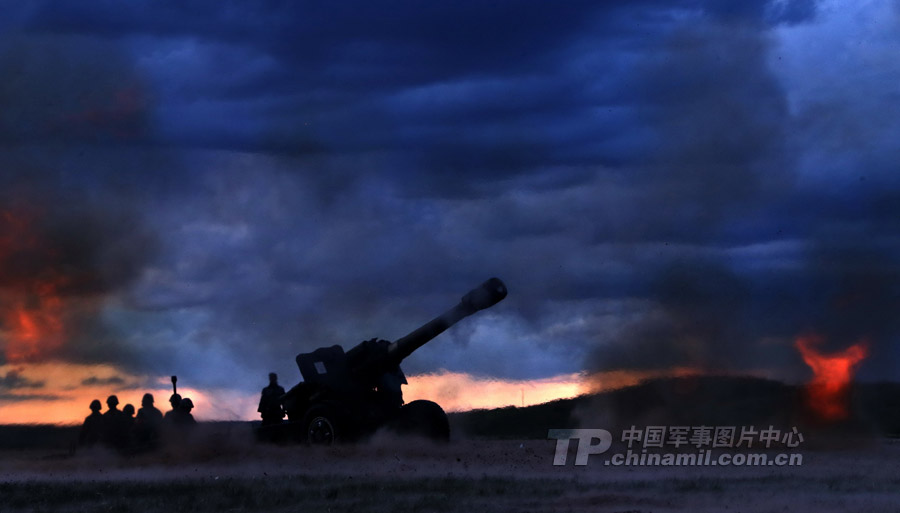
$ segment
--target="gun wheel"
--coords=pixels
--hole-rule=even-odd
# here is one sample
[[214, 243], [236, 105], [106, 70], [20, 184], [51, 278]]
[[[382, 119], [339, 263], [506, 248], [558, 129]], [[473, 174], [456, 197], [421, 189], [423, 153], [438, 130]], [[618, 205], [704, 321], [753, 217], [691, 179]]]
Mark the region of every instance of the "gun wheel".
[[308, 427], [307, 436], [310, 443], [314, 445], [330, 445], [334, 443], [335, 439], [335, 433], [333, 425], [327, 417], [317, 417], [313, 419]]
[[302, 441], [310, 445], [315, 445], [326, 446], [331, 445], [338, 441], [338, 431], [336, 428], [336, 415], [327, 406], [318, 406], [310, 409], [301, 425], [304, 430], [301, 434]]

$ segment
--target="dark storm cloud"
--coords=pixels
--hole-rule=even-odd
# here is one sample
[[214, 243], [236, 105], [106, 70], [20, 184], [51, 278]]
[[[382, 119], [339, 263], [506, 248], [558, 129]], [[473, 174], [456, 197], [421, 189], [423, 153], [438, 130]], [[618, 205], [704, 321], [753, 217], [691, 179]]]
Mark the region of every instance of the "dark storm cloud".
[[53, 401], [61, 399], [61, 396], [49, 394], [14, 394], [0, 393], [0, 401], [9, 402], [39, 401]]
[[83, 36], [51, 36], [35, 37], [11, 35], [0, 40], [0, 72], [5, 78], [0, 88], [5, 107], [0, 117], [0, 140], [6, 144], [21, 142], [79, 141], [86, 143], [113, 143], [127, 141], [144, 135], [147, 98], [138, 78], [127, 61], [115, 47]]
[[662, 224], [655, 226], [630, 227], [640, 237], [657, 237], [668, 241], [698, 238], [702, 240], [728, 229], [727, 223], [739, 215], [751, 215], [765, 207], [785, 184], [781, 169], [788, 164], [783, 142], [789, 121], [782, 89], [766, 64], [768, 45], [765, 34], [753, 27], [698, 23], [674, 34], [641, 67], [636, 78], [636, 100], [643, 104], [647, 124], [655, 129], [658, 147], [646, 156], [648, 194], [646, 201], [667, 215], [642, 218]]
[[45, 382], [31, 380], [22, 376], [20, 371], [14, 370], [8, 370], [5, 375], [0, 375], [0, 390], [32, 389], [41, 388], [44, 386]]
[[[299, 4], [139, 3], [126, 10], [112, 10], [102, 3], [51, 2], [32, 10], [28, 28], [53, 33], [82, 33], [128, 40], [142, 67], [154, 78], [165, 104], [157, 117], [162, 135], [171, 143], [245, 149], [260, 148], [298, 154], [388, 152], [393, 156], [391, 170], [378, 169], [378, 174], [408, 176], [423, 168], [433, 175], [452, 172], [474, 182], [487, 175], [515, 175], [554, 163], [606, 163], [622, 160], [622, 145], [598, 149], [598, 140], [608, 139], [611, 132], [639, 132], [638, 127], [604, 115], [605, 107], [621, 105], [623, 98], [597, 88], [602, 81], [623, 84], [622, 70], [609, 66], [632, 52], [651, 52], [685, 13], [699, 13], [720, 21], [757, 27], [809, 18], [814, 11], [809, 2], [736, 3], [715, 1], [637, 2], [624, 6], [575, 1], [548, 7], [544, 2], [523, 2], [434, 4], [415, 2], [341, 4], [341, 8]], [[415, 194], [478, 194], [473, 190], [443, 183], [429, 184], [418, 175], [411, 185]], [[595, 59], [603, 53], [602, 65], [588, 67], [580, 61]]]
[[[1, 120], [8, 158], [42, 171], [17, 173], [23, 182], [51, 192], [51, 239], [70, 233], [108, 257], [86, 256], [75, 262], [122, 261], [122, 273], [94, 284], [108, 297], [99, 320], [82, 328], [89, 336], [63, 356], [76, 361], [112, 361], [154, 375], [178, 374], [199, 385], [242, 386], [273, 371], [296, 377], [293, 355], [336, 342], [348, 347], [368, 337], [397, 338], [453, 305], [463, 293], [493, 274], [506, 280], [512, 294], [495, 309], [465, 321], [409, 360], [413, 373], [445, 368], [521, 379], [580, 370], [682, 366], [747, 369], [799, 364], [789, 340], [803, 330], [823, 330], [839, 345], [856, 330], [886, 342], [897, 335], [890, 311], [895, 303], [895, 195], [884, 191], [886, 173], [872, 173], [871, 184], [824, 195], [803, 185], [797, 170], [841, 152], [857, 155], [856, 146], [821, 121], [823, 111], [866, 126], [849, 110], [826, 104], [797, 113], [773, 62], [777, 28], [815, 21], [815, 2], [646, 1], [623, 4], [576, 2], [343, 4], [339, 8], [292, 4], [131, 3], [129, 11], [91, 2], [39, 4], [22, 15], [20, 42], [4, 69], [35, 69], [6, 87], [19, 106]], [[890, 153], [881, 145], [856, 167], [890, 168]], [[27, 144], [65, 146], [66, 152], [28, 152]], [[847, 315], [832, 316], [848, 297]]]
[[123, 378], [116, 376], [105, 378], [101, 378], [94, 376], [82, 380], [81, 385], [84, 386], [107, 385], [113, 385], [117, 386], [125, 384], [125, 380]]
[[342, 55], [391, 60], [391, 49], [401, 57], [429, 56], [434, 58], [424, 71], [412, 65], [385, 69], [377, 60], [371, 68], [346, 69], [347, 74], [369, 71], [369, 75], [403, 69], [408, 73], [452, 74], [472, 67], [487, 68], [512, 58], [528, 62], [527, 55], [553, 45], [565, 34], [575, 32], [596, 8], [589, 2], [570, 2], [549, 11], [539, 1], [483, 5], [477, 2], [461, 2], [442, 6], [410, 2], [375, 4], [364, 2], [345, 3], [337, 7], [312, 4], [257, 4], [209, 2], [180, 3], [135, 2], [129, 10], [110, 10], [102, 3], [49, 2], [41, 9], [34, 9], [29, 25], [43, 30], [60, 31], [88, 31], [92, 33], [125, 36], [138, 33], [162, 36], [196, 36], [223, 41], [246, 43], [286, 55], [299, 63], [339, 62]]

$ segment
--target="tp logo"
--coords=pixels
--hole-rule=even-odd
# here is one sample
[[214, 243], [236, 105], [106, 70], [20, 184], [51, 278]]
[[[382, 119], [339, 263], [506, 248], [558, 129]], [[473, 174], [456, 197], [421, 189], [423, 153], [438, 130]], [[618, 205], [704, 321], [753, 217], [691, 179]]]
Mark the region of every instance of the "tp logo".
[[568, 449], [572, 439], [578, 440], [575, 462], [576, 466], [587, 466], [588, 459], [591, 454], [600, 454], [608, 450], [611, 445], [612, 437], [609, 431], [602, 429], [549, 429], [547, 438], [557, 440], [553, 465], [562, 466], [566, 464]]

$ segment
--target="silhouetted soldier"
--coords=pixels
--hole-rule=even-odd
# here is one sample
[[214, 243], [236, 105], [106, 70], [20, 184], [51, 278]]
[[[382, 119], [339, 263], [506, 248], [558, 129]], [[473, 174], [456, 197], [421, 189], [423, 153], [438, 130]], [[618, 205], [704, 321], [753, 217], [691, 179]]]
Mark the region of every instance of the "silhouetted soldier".
[[135, 439], [134, 427], [135, 425], [135, 407], [131, 404], [126, 404], [122, 410], [122, 420], [123, 439], [122, 444], [126, 447], [133, 447]]
[[180, 395], [175, 393], [170, 396], [169, 401], [172, 409], [165, 413], [164, 420], [168, 423], [174, 423], [175, 419], [178, 414], [178, 407], [182, 399]]
[[131, 404], [126, 404], [123, 408], [122, 413], [124, 414], [125, 422], [123, 424], [130, 426], [133, 426], [135, 419], [134, 417], [135, 413], [135, 407]]
[[281, 401], [281, 397], [285, 394], [285, 390], [277, 383], [277, 373], [269, 373], [269, 385], [262, 389], [258, 410], [261, 414], [262, 420], [262, 425], [280, 424], [285, 416]]
[[128, 425], [128, 421], [124, 413], [117, 409], [119, 402], [116, 395], [110, 395], [107, 400], [108, 409], [103, 415], [103, 441], [105, 444], [118, 449], [124, 448], [127, 443]]
[[142, 406], [137, 413], [135, 423], [135, 435], [136, 441], [141, 448], [153, 448], [157, 445], [163, 420], [163, 414], [154, 405], [154, 399], [151, 393], [145, 393], [142, 399]]
[[185, 397], [180, 402], [175, 412], [176, 413], [174, 420], [176, 426], [185, 427], [191, 427], [196, 425], [196, 420], [192, 417], [191, 411], [194, 406], [192, 401], [190, 398]]
[[79, 445], [89, 447], [94, 445], [100, 441], [103, 436], [104, 427], [103, 426], [103, 416], [100, 412], [102, 407], [100, 401], [96, 399], [90, 403], [91, 414], [85, 418], [82, 428], [79, 435]]

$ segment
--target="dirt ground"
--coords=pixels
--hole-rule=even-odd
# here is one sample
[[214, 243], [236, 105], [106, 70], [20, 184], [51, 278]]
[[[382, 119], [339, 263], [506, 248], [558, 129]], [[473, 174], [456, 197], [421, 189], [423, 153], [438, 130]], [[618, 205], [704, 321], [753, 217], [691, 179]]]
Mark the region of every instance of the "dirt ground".
[[900, 441], [884, 439], [840, 449], [812, 449], [805, 451], [802, 467], [611, 467], [597, 459], [582, 467], [552, 465], [555, 440], [457, 441], [444, 445], [381, 438], [364, 444], [329, 448], [283, 447], [253, 444], [232, 435], [183, 441], [152, 454], [124, 457], [101, 450], [79, 451], [74, 454], [37, 450], [0, 452], [0, 510], [5, 512], [130, 511], [146, 512], [305, 511], [356, 511], [360, 512], [447, 511], [659, 512], [674, 511], [795, 512], [898, 511], [900, 502]]

